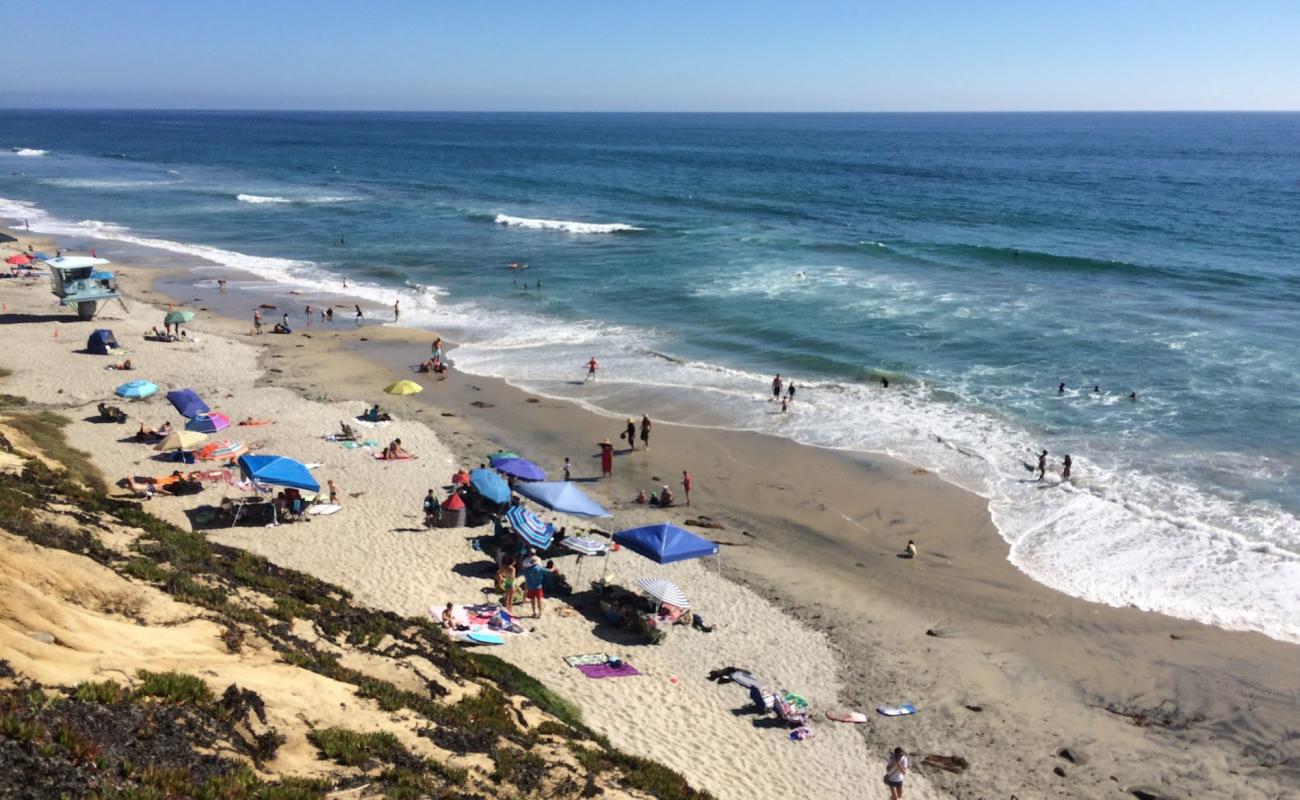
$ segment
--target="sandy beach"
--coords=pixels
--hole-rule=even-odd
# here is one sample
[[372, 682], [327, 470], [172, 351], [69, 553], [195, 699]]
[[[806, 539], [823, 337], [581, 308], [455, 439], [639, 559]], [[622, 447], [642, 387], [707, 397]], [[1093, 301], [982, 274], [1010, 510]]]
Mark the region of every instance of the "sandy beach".
[[[75, 418], [67, 436], [110, 478], [169, 473], [150, 448], [129, 440], [137, 425], [179, 419], [160, 394], [190, 386], [231, 419], [268, 418], [274, 424], [223, 432], [263, 451], [318, 464], [316, 477], [338, 483], [343, 511], [305, 523], [208, 531], [207, 536], [342, 586], [375, 608], [417, 617], [449, 601], [472, 604], [491, 583], [491, 563], [469, 543], [483, 529], [424, 530], [419, 503], [429, 488], [440, 489], [459, 466], [475, 467], [497, 447], [514, 448], [556, 474], [567, 455], [583, 488], [614, 512], [613, 528], [666, 520], [682, 526], [704, 514], [721, 528], [695, 530], [721, 544], [720, 565], [706, 559], [661, 567], [626, 551], [608, 558], [610, 579], [630, 587], [641, 577], [665, 576], [682, 586], [714, 632], [674, 629], [660, 646], [643, 646], [594, 622], [589, 604], [549, 600], [543, 617], [496, 652], [581, 706], [587, 723], [624, 750], [661, 761], [720, 798], [885, 796], [880, 782], [887, 751], [901, 745], [913, 758], [908, 797], [1288, 797], [1300, 786], [1300, 652], [1291, 644], [1139, 611], [1084, 602], [1039, 585], [1012, 567], [983, 500], [903, 463], [865, 454], [816, 449], [761, 435], [656, 423], [649, 452], [619, 453], [610, 479], [597, 480], [596, 441], [616, 438], [624, 416], [605, 417], [567, 403], [529, 396], [499, 381], [453, 373], [443, 381], [410, 373], [428, 351], [431, 332], [347, 321], [297, 328], [292, 336], [249, 336], [249, 318], [257, 301], [293, 307], [345, 298], [225, 294], [196, 287], [184, 276], [121, 265], [131, 311], [108, 305], [92, 323], [53, 306], [46, 278], [4, 280], [2, 323], [11, 343], [0, 357], [5, 390]], [[749, 669], [771, 686], [803, 694], [814, 710], [813, 738], [797, 742], [745, 712], [749, 700], [741, 689], [707, 681], [707, 672], [726, 666]], [[398, 436], [418, 460], [387, 464], [323, 438], [377, 401], [395, 416], [391, 425], [365, 433], [381, 443]], [[124, 426], [89, 422], [119, 383], [138, 376], [159, 384], [158, 397], [124, 405], [132, 420]], [[600, 651], [619, 655], [643, 675], [592, 681], [566, 665], [563, 656]], [[199, 311], [189, 330], [195, 341], [167, 345], [143, 340], [171, 301]], [[684, 468], [695, 478], [692, 506], [658, 510], [631, 503], [637, 491], [677, 483]], [[197, 496], [149, 500], [149, 512], [188, 528], [192, 510], [234, 491], [216, 482]], [[111, 327], [137, 368], [129, 375], [104, 368], [110, 359], [80, 353], [90, 331]], [[567, 557], [558, 566], [582, 590], [603, 565]], [[427, 386], [420, 396], [387, 398], [381, 387], [406, 376]], [[921, 713], [898, 720], [877, 716], [875, 706], [914, 703]], [[824, 714], [841, 708], [867, 712], [863, 726], [830, 722]], [[968, 766], [954, 773], [925, 763], [926, 756], [956, 757]], [[898, 558], [909, 538], [921, 548], [917, 559]], [[589, 523], [546, 515], [573, 530]]]

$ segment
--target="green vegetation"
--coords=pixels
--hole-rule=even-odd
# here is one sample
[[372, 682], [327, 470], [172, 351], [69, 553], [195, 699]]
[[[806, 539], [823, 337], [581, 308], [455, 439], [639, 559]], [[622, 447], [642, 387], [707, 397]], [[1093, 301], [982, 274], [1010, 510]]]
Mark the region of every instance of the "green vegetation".
[[108, 680], [101, 682], [81, 682], [74, 688], [73, 697], [79, 701], [109, 704], [121, 702], [128, 698], [129, 692], [113, 680]]
[[73, 421], [67, 417], [48, 410], [14, 415], [9, 418], [9, 424], [23, 433], [48, 457], [62, 464], [71, 478], [100, 493], [107, 491], [101, 473], [90, 463], [89, 455], [68, 445], [62, 429]]
[[362, 733], [339, 728], [328, 728], [309, 732], [308, 739], [324, 757], [346, 766], [367, 767], [378, 761], [393, 763], [414, 759], [391, 733], [384, 732]]
[[160, 673], [155, 673], [143, 670], [137, 673], [142, 682], [134, 693], [137, 697], [154, 697], [170, 703], [197, 705], [211, 704], [214, 698], [210, 690], [202, 679], [195, 676], [171, 671]]

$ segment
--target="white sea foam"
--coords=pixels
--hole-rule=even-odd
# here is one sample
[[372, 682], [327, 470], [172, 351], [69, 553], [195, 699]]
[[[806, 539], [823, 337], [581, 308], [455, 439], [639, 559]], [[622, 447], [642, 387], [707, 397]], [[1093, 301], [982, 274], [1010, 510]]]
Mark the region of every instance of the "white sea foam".
[[145, 179], [135, 180], [125, 179], [117, 180], [84, 179], [74, 178], [52, 178], [39, 181], [44, 184], [64, 188], [101, 189], [107, 190], [120, 189], [136, 189], [175, 185], [181, 182], [174, 180], [149, 180]]
[[28, 157], [38, 157], [48, 155], [48, 150], [41, 149], [18, 147], [13, 147], [12, 151], [14, 155]]
[[519, 227], [528, 229], [561, 231], [577, 234], [605, 234], [642, 231], [643, 228], [624, 223], [596, 223], [573, 221], [524, 218], [501, 214], [495, 216], [495, 223], [511, 227]]
[[355, 201], [357, 197], [342, 195], [311, 195], [300, 197], [269, 196], [241, 193], [236, 195], [237, 201], [253, 204], [318, 204], [337, 203]]

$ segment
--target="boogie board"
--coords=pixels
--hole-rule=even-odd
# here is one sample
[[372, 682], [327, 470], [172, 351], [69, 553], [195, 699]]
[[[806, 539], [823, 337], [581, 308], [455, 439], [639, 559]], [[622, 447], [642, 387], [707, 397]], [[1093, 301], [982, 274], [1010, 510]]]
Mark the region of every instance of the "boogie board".
[[466, 634], [466, 639], [473, 642], [483, 644], [501, 645], [505, 643], [504, 638], [498, 634], [486, 631], [473, 631]]
[[898, 706], [878, 706], [876, 710], [882, 715], [889, 717], [893, 717], [910, 715], [918, 713], [917, 709], [911, 704], [901, 704]]
[[847, 723], [860, 724], [868, 722], [868, 716], [860, 712], [848, 711], [832, 711], [825, 714], [829, 720]]
[[334, 504], [319, 504], [308, 508], [307, 513], [311, 515], [327, 515], [335, 513], [341, 510], [341, 506]]

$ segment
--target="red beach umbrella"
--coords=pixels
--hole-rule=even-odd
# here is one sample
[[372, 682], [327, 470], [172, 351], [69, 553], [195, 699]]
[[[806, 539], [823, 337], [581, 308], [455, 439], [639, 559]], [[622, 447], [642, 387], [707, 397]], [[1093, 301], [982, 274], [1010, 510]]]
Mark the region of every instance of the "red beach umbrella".
[[24, 265], [30, 262], [32, 259], [28, 256], [24, 254], [16, 254], [5, 259], [5, 263], [15, 265]]

